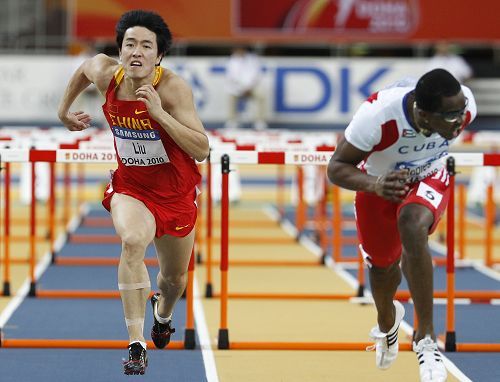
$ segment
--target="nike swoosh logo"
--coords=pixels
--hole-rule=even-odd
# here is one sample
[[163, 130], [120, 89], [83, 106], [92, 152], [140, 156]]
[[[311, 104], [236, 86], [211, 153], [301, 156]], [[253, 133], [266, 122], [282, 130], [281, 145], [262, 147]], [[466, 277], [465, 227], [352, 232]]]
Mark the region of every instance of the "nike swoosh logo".
[[189, 226], [191, 225], [189, 224], [182, 226], [176, 226], [175, 229], [177, 231], [181, 230], [188, 227]]
[[139, 110], [135, 109], [135, 114], [138, 115], [146, 112], [148, 110]]

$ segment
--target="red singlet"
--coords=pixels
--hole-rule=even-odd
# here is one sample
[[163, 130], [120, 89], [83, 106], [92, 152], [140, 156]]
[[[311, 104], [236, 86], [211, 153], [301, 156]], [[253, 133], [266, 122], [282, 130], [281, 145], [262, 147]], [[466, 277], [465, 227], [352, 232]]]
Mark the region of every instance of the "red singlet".
[[[114, 144], [118, 162], [118, 166], [104, 194], [103, 205], [110, 212], [110, 202], [114, 192], [128, 195], [144, 203], [154, 216], [156, 223], [156, 238], [168, 234], [180, 237], [186, 236], [193, 229], [196, 219], [196, 186], [202, 179], [194, 160], [181, 149], [165, 131], [161, 125], [150, 117], [145, 105], [142, 101], [125, 101], [116, 98], [116, 92], [124, 76], [124, 71], [121, 66], [109, 83], [103, 111], [114, 137]], [[162, 77], [163, 69], [157, 66], [153, 86], [157, 86]]]

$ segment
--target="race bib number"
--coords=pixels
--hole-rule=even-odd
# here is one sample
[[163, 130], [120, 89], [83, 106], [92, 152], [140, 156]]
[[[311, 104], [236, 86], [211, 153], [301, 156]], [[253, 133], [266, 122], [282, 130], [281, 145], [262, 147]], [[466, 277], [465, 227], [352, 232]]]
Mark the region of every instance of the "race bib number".
[[160, 133], [156, 130], [136, 130], [113, 126], [113, 132], [116, 144], [117, 152], [123, 164], [127, 166], [151, 166], [161, 164], [168, 163], [169, 159], [161, 140]]
[[442, 199], [442, 194], [441, 194], [433, 188], [423, 182], [419, 184], [419, 186], [416, 195], [426, 200], [430, 203], [437, 209]]

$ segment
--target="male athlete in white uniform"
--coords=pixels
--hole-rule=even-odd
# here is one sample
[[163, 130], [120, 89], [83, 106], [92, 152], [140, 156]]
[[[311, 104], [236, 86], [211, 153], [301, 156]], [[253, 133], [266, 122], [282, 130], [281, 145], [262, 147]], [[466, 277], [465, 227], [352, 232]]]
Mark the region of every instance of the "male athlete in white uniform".
[[465, 127], [475, 118], [477, 110], [474, 98], [470, 90], [462, 85], [446, 70], [437, 69], [427, 73], [420, 78], [415, 87], [395, 87], [383, 90], [370, 96], [361, 106], [351, 121], [328, 166], [328, 177], [334, 183], [345, 188], [357, 191], [355, 204], [358, 233], [363, 255], [369, 266], [370, 283], [378, 315], [378, 325], [373, 328], [370, 334], [375, 341], [376, 363], [379, 368], [386, 369], [395, 361], [398, 350], [398, 327], [404, 315], [404, 307], [393, 299], [401, 279], [400, 261], [411, 292], [418, 318], [413, 347], [418, 356], [421, 381], [446, 381], [446, 371], [437, 347], [433, 325], [433, 274], [432, 261], [428, 245], [428, 236], [435, 228], [446, 207], [449, 197], [449, 177], [444, 164], [440, 159], [448, 153], [449, 146]]

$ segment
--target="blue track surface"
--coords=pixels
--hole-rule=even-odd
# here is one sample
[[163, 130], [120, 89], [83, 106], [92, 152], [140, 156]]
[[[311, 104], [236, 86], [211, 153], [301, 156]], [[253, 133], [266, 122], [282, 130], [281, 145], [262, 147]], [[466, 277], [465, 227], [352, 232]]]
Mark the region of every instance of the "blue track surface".
[[[57, 299], [27, 298], [16, 311], [3, 329], [5, 338], [13, 338], [94, 339], [125, 340], [128, 338], [125, 326], [121, 302], [119, 299]], [[183, 340], [186, 314], [184, 300], [180, 300], [176, 307], [174, 316], [174, 326], [177, 330], [172, 339], [177, 340]], [[145, 334], [147, 337], [152, 325], [152, 309], [148, 303], [145, 322]]]
[[148, 351], [149, 363], [146, 374], [142, 376], [126, 376], [122, 374], [121, 359], [127, 354], [123, 350], [83, 350], [67, 349], [63, 350], [53, 349], [0, 349], [0, 364], [2, 368], [0, 380], [6, 382], [115, 382], [135, 380], [157, 382], [163, 381], [182, 382], [202, 382], [207, 381], [204, 370], [200, 351], [185, 350], [159, 351], [161, 350]]
[[[197, 382], [207, 381], [201, 352], [198, 348], [194, 350], [181, 350], [161, 351], [152, 349], [148, 351], [150, 363], [145, 376], [137, 377], [123, 376], [121, 361], [127, 354], [127, 350], [26, 349], [0, 349], [0, 382], [49, 381], [119, 381], [139, 378], [143, 381], [160, 381], [164, 380]], [[126, 340], [127, 336], [120, 299], [60, 299], [26, 298], [2, 329], [5, 338], [12, 338], [93, 339]], [[36, 284], [40, 290], [117, 290], [117, 268], [113, 266], [71, 266], [51, 265]], [[456, 334], [458, 343], [500, 343], [500, 306], [484, 304], [456, 305]], [[448, 358], [473, 381], [500, 381], [500, 353], [444, 353]], [[120, 244], [66, 244], [57, 255], [62, 258], [79, 257], [120, 257]], [[477, 290], [500, 290], [500, 281], [492, 279], [471, 267], [456, 269], [456, 290], [472, 289]], [[186, 316], [184, 300], [180, 300], [175, 309], [174, 324], [177, 330], [172, 340], [183, 340]], [[445, 305], [435, 305], [435, 325], [436, 333], [444, 334], [446, 311]], [[80, 226], [75, 233], [83, 235], [114, 234], [114, 228]], [[446, 272], [444, 267], [436, 267], [434, 277], [435, 289], [445, 289]], [[91, 210], [88, 217], [109, 217], [108, 212], [99, 207]], [[145, 324], [146, 338], [152, 324], [151, 309], [148, 303]], [[343, 247], [343, 256], [357, 256], [357, 248], [352, 245]], [[411, 325], [413, 320], [413, 305], [405, 304], [406, 312], [405, 320]], [[149, 267], [151, 281], [154, 290], [157, 269]], [[147, 257], [155, 257], [154, 246], [149, 246], [147, 252]], [[287, 209], [287, 217], [294, 222], [294, 209]], [[352, 217], [352, 208], [348, 207], [343, 210], [345, 215]], [[355, 235], [355, 230], [349, 229], [344, 234]], [[404, 280], [399, 289], [408, 289]], [[350, 274], [357, 277], [356, 270], [348, 270]], [[313, 236], [312, 230], [306, 230], [305, 234]]]
[[[2, 329], [3, 339], [57, 339], [128, 340], [121, 299], [83, 299], [73, 298], [57, 299], [27, 297], [19, 306]], [[0, 382], [30, 382], [69, 381], [74, 382], [129, 381], [135, 377], [123, 375], [122, 359], [128, 356], [127, 349], [119, 350], [53, 349], [0, 349]], [[37, 282], [37, 290], [104, 290], [117, 291], [117, 266], [72, 266], [50, 265]], [[149, 363], [145, 376], [136, 376], [143, 381], [161, 381], [165, 380], [194, 382], [207, 381], [198, 338], [196, 338], [197, 349], [191, 350], [167, 350], [148, 349]], [[81, 257], [105, 257], [120, 258], [120, 244], [70, 244], [66, 243], [57, 255], [62, 258]], [[182, 298], [176, 305], [173, 317], [173, 326], [177, 330], [172, 337], [172, 341], [184, 341], [186, 321], [186, 302]], [[114, 235], [114, 228], [79, 227], [75, 232], [84, 235], [108, 234]], [[151, 305], [147, 302], [144, 332], [147, 340], [153, 323]], [[158, 268], [148, 267], [152, 288], [156, 290], [156, 276]], [[108, 212], [99, 207], [91, 212], [90, 216], [109, 216]], [[151, 244], [147, 250], [147, 257], [156, 257], [154, 248]]]
[[[58, 266], [49, 267], [38, 282], [40, 288], [44, 290], [51, 289], [86, 290], [117, 290], [117, 266]], [[157, 268], [153, 267], [148, 267], [152, 288], [156, 288], [156, 280]]]

